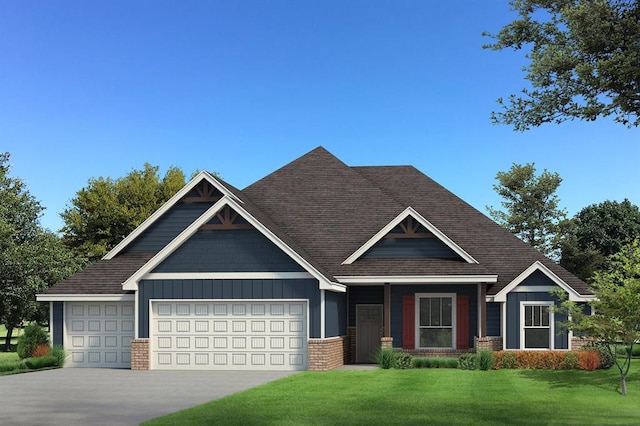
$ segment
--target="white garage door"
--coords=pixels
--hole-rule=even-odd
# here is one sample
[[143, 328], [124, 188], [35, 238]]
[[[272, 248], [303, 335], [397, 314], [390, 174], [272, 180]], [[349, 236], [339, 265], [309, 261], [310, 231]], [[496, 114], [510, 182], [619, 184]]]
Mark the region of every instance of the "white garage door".
[[131, 353], [130, 342], [134, 336], [134, 302], [90, 302], [76, 303], [66, 302], [65, 307], [65, 329], [64, 346], [69, 355], [65, 365], [72, 367], [97, 367], [130, 368]]
[[307, 368], [307, 301], [201, 301], [153, 301], [151, 317], [152, 368], [163, 369], [257, 370], [303, 370]]

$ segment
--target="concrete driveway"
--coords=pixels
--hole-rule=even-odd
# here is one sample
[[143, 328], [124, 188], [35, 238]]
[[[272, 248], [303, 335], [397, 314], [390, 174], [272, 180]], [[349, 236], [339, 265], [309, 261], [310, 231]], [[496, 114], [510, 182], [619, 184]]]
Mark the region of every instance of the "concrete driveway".
[[65, 368], [61, 369], [6, 376], [0, 376], [0, 424], [8, 425], [136, 425], [143, 421], [190, 407], [293, 374], [293, 372], [211, 371], [139, 371], [107, 369]]

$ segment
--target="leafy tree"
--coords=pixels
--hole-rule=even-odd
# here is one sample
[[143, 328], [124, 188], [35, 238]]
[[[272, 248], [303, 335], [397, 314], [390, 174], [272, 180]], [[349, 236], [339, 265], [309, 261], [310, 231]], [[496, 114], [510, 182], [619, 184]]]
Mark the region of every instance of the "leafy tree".
[[[571, 318], [567, 325], [572, 330], [583, 333], [602, 342], [613, 358], [620, 373], [622, 395], [626, 395], [626, 380], [630, 367], [633, 348], [640, 340], [640, 244], [637, 239], [633, 243], [623, 246], [619, 253], [608, 256], [608, 269], [597, 271], [591, 285], [596, 299], [590, 303], [594, 311], [592, 315], [585, 314], [581, 307], [574, 302], [564, 301], [561, 308]], [[619, 354], [620, 345], [628, 346], [628, 351]]]
[[144, 168], [140, 170], [133, 170], [125, 176], [117, 179], [99, 177], [89, 179], [88, 185], [77, 192], [71, 203], [61, 215], [64, 222], [62, 230], [64, 243], [80, 255], [91, 261], [99, 259], [124, 238], [174, 194], [185, 185], [185, 175], [179, 168], [171, 167], [161, 179], [158, 173], [159, 167], [145, 163]]
[[503, 108], [502, 112], [492, 113], [492, 121], [515, 126], [515, 130], [521, 131], [550, 122], [560, 123], [567, 120], [578, 119], [592, 121], [599, 117], [613, 116], [615, 121], [631, 127], [640, 125], [640, 2], [633, 0], [510, 0], [510, 6], [520, 16], [505, 26], [496, 34], [484, 33], [496, 41], [483, 47], [495, 50], [510, 49], [527, 51], [526, 59], [530, 62], [523, 68], [532, 88], [524, 88], [519, 95], [512, 94], [506, 102], [501, 98], [497, 101]]
[[506, 211], [497, 209], [487, 206], [490, 216], [499, 224], [503, 226], [516, 235], [522, 240], [546, 255], [554, 256], [557, 250], [559, 238], [563, 231], [566, 221], [566, 211], [558, 207], [559, 199], [555, 193], [563, 179], [556, 173], [550, 173], [546, 169], [537, 177], [534, 163], [520, 165], [514, 163], [508, 172], [498, 172], [496, 176], [498, 183], [492, 187], [505, 200], [500, 203]]
[[640, 209], [625, 198], [623, 202], [607, 201], [585, 207], [573, 218], [568, 236], [562, 243], [562, 252], [561, 265], [581, 278], [586, 280], [590, 278], [595, 271], [603, 267], [606, 257], [619, 252], [622, 246], [640, 237]]
[[3, 152], [0, 156], [0, 321], [7, 327], [6, 346], [8, 351], [14, 329], [23, 323], [34, 319], [37, 309], [35, 295], [47, 287], [79, 270], [82, 265], [62, 244], [58, 236], [48, 231], [43, 230], [39, 224], [39, 218], [43, 209], [37, 201], [28, 191], [23, 181], [17, 178], [9, 176], [10, 167], [9, 163], [10, 155]]

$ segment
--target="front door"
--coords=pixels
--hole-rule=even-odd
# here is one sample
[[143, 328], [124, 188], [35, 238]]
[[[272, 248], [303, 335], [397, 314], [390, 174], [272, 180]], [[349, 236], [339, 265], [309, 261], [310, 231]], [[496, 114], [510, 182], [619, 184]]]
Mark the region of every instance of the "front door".
[[357, 319], [356, 330], [356, 363], [370, 363], [375, 362], [375, 354], [380, 348], [383, 329], [383, 305], [356, 305], [356, 312]]

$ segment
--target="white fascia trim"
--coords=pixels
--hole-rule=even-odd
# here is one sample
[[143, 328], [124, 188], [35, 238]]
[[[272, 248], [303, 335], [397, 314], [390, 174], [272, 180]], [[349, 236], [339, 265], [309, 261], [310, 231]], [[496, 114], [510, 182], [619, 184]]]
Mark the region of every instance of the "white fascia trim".
[[190, 279], [308, 279], [313, 277], [310, 273], [306, 272], [203, 272], [198, 272], [196, 273], [150, 273], [145, 275], [143, 279], [154, 280]]
[[332, 282], [326, 278], [303, 258], [282, 241], [271, 231], [245, 210], [236, 200], [225, 195], [161, 250], [141, 268], [123, 283], [123, 289], [128, 290], [137, 290], [137, 284], [140, 279], [145, 278], [157, 266], [191, 237], [219, 211], [225, 206], [228, 205], [241, 215], [248, 222], [307, 271], [314, 278], [318, 279], [320, 289], [330, 290], [336, 292], [346, 292], [346, 286], [338, 283]]
[[207, 181], [225, 196], [238, 200], [237, 197], [232, 193], [212, 175], [205, 171], [201, 171], [157, 210], [144, 221], [133, 231], [102, 258], [105, 260], [109, 260], [116, 256], [119, 252], [139, 236], [152, 224], [192, 190], [199, 183], [204, 179]]
[[541, 271], [559, 287], [567, 292], [571, 301], [585, 301], [592, 300], [594, 296], [583, 296], [578, 293], [540, 261], [536, 261], [506, 286], [495, 295], [493, 296], [491, 301], [500, 302], [506, 302], [507, 294], [515, 290], [515, 288], [534, 272], [537, 271]]
[[39, 294], [35, 296], [37, 301], [53, 302], [57, 301], [70, 302], [99, 302], [122, 301], [135, 301], [135, 294], [114, 294], [110, 295], [104, 294], [57, 294], [53, 295], [49, 294]]
[[376, 243], [386, 235], [401, 222], [409, 216], [411, 216], [432, 233], [456, 253], [469, 263], [473, 263], [477, 264], [480, 263], [426, 219], [411, 207], [409, 206], [393, 220], [379, 231], [370, 239], [345, 260], [341, 264], [352, 264]]
[[461, 275], [457, 276], [445, 275], [430, 275], [426, 276], [338, 276], [334, 277], [341, 283], [346, 284], [382, 284], [386, 283], [395, 284], [477, 284], [482, 282], [491, 283], [497, 282], [497, 275]]

